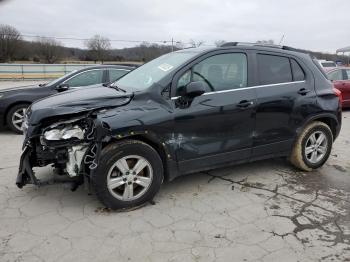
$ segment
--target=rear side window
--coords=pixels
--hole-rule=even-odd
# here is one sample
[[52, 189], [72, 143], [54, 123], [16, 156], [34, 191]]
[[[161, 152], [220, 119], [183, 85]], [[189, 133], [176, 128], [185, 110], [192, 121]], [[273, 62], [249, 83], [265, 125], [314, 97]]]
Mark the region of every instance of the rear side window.
[[346, 69], [345, 71], [345, 75], [348, 77], [345, 79], [350, 80], [350, 69]]
[[289, 58], [285, 57], [277, 56], [273, 55], [257, 54], [258, 64], [258, 71], [260, 82], [260, 84], [264, 85], [271, 84], [275, 84], [289, 82], [293, 82], [291, 67], [289, 60]]
[[329, 73], [328, 74], [328, 79], [334, 81], [344, 80], [343, 79], [342, 71], [340, 70], [336, 70], [334, 71], [333, 71]]
[[305, 74], [303, 70], [299, 64], [293, 59], [290, 60], [291, 62], [293, 77], [293, 81], [300, 81], [305, 80]]

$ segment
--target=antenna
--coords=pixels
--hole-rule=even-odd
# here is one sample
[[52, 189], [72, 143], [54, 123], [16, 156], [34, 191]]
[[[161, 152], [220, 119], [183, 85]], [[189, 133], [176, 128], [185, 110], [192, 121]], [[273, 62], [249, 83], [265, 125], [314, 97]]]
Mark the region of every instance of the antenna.
[[280, 41], [278, 45], [281, 45], [285, 37], [285, 35], [283, 34]]

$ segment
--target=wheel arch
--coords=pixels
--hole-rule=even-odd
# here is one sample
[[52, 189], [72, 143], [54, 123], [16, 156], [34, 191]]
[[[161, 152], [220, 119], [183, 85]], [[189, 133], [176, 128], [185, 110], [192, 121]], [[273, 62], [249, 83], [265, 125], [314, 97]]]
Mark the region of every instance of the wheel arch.
[[297, 129], [297, 137], [299, 136], [306, 126], [315, 121], [319, 121], [324, 123], [327, 125], [328, 125], [332, 132], [333, 138], [334, 141], [338, 134], [337, 129], [340, 123], [338, 122], [337, 118], [333, 114], [329, 114], [325, 113], [326, 114], [321, 114], [308, 118], [301, 127]]
[[102, 146], [104, 147], [111, 143], [126, 140], [137, 140], [145, 143], [152, 147], [159, 155], [161, 159], [163, 164], [164, 174], [164, 179], [167, 180], [169, 179], [169, 170], [168, 159], [170, 158], [170, 154], [167, 151], [165, 144], [158, 141], [150, 136], [149, 136], [145, 134], [137, 134], [133, 135], [124, 136], [121, 138], [114, 138], [113, 136], [112, 140]]

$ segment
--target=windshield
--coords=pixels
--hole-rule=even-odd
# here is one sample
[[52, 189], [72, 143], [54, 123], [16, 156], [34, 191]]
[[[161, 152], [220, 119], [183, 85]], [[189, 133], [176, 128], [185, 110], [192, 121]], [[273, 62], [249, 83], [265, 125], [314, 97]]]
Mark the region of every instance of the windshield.
[[58, 78], [50, 82], [49, 82], [46, 84], [44, 85], [52, 86], [50, 85], [55, 85], [63, 79], [67, 77], [69, 77], [76, 73], [78, 70], [73, 70], [73, 71]]
[[177, 52], [166, 54], [153, 60], [134, 70], [129, 73], [114, 83], [112, 84], [122, 88], [130, 92], [140, 91], [146, 89], [166, 76], [175, 70], [181, 65], [185, 62], [193, 57], [199, 53], [193, 52], [185, 51], [187, 52]]

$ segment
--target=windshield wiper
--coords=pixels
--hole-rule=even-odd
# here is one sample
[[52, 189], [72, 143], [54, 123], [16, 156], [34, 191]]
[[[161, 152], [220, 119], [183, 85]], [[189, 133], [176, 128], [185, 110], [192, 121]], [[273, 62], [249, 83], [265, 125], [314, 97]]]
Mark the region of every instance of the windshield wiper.
[[118, 91], [122, 91], [122, 92], [126, 93], [127, 91], [117, 86], [114, 82], [109, 82], [111, 83], [104, 83], [103, 86], [107, 87], [112, 88]]

